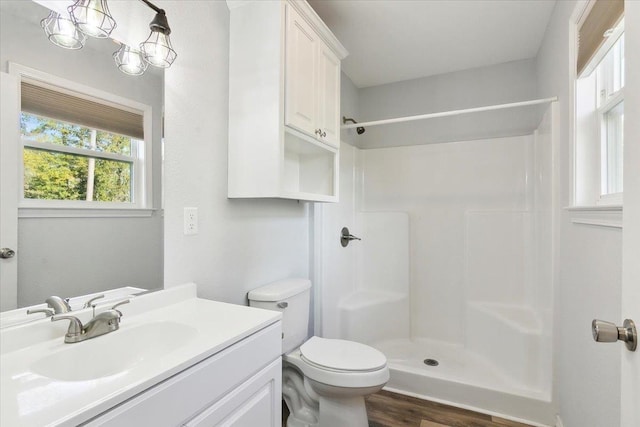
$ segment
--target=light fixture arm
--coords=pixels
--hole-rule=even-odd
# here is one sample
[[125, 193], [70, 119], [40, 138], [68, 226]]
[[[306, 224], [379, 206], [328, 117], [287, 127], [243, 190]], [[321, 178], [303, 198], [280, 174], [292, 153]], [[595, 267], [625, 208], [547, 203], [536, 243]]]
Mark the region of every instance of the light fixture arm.
[[150, 29], [154, 31], [160, 32], [168, 36], [171, 32], [166, 15], [165, 11], [162, 9], [157, 7], [147, 0], [139, 0], [156, 12], [156, 15], [149, 25]]
[[153, 9], [156, 13], [160, 13], [164, 14], [165, 13], [164, 10], [159, 8], [147, 0], [139, 0], [142, 2], [146, 4], [149, 8]]

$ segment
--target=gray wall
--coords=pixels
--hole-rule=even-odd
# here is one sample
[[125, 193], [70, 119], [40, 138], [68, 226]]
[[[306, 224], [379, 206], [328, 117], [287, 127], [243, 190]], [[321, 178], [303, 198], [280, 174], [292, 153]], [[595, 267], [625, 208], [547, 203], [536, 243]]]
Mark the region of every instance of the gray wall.
[[[360, 89], [358, 93], [358, 121], [362, 122], [462, 109], [529, 100], [536, 98], [536, 73], [534, 60], [524, 60], [501, 64]], [[366, 133], [355, 138], [359, 148], [373, 148], [480, 139], [531, 134], [539, 123], [542, 110], [529, 107], [490, 112], [486, 112], [379, 126], [366, 127]]]
[[558, 1], [536, 61], [540, 97], [559, 96], [558, 115], [554, 130], [558, 136], [554, 143], [554, 157], [556, 175], [554, 179], [555, 197], [554, 203], [556, 223], [555, 236], [556, 258], [555, 318], [556, 390], [560, 406], [559, 413], [566, 427], [620, 426], [620, 347], [599, 345], [593, 342], [590, 331], [590, 322], [594, 318], [621, 320], [621, 276], [622, 230], [571, 224], [572, 212], [562, 209], [571, 203], [572, 178], [570, 174], [572, 160], [571, 155], [569, 99], [569, 21], [576, 1]]
[[[157, 212], [147, 218], [19, 218], [18, 306], [41, 303], [48, 296], [55, 294], [66, 297], [123, 286], [154, 288], [162, 286], [162, 216]], [[29, 1], [0, 1], [0, 62], [2, 71], [7, 71], [7, 61], [13, 62], [153, 106], [154, 133], [153, 166], [154, 170], [153, 189], [154, 207], [161, 208], [161, 123], [163, 103], [163, 73], [148, 73], [141, 77], [130, 77], [117, 70], [111, 55], [117, 46], [110, 40], [90, 39], [83, 49], [74, 52], [59, 48], [49, 42], [39, 25], [39, 20], [47, 15], [46, 9]]]
[[[270, 281], [292, 276], [309, 277], [309, 209], [307, 204], [288, 200], [244, 200], [227, 198], [229, 9], [224, 1], [191, 1], [186, 8], [182, 1], [161, 1], [157, 4], [167, 10], [172, 30], [171, 37], [180, 56], [166, 75], [165, 97], [166, 107], [165, 211], [165, 285], [170, 286], [191, 281], [197, 282], [199, 296], [228, 302], [245, 304], [247, 291]], [[183, 235], [183, 207], [197, 207], [199, 211], [199, 235]]]

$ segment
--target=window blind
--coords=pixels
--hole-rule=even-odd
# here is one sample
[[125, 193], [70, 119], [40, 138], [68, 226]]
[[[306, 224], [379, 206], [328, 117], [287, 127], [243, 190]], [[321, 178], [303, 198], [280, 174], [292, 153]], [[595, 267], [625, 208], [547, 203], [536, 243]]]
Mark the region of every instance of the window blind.
[[607, 39], [604, 35], [605, 31], [615, 27], [619, 23], [623, 16], [624, 12], [624, 0], [595, 0], [593, 6], [579, 28], [579, 41], [577, 63], [577, 75], [580, 76], [597, 52]]
[[22, 81], [21, 86], [21, 96], [22, 110], [29, 113], [84, 126], [140, 139], [144, 139], [143, 114], [133, 112], [86, 99], [64, 92]]

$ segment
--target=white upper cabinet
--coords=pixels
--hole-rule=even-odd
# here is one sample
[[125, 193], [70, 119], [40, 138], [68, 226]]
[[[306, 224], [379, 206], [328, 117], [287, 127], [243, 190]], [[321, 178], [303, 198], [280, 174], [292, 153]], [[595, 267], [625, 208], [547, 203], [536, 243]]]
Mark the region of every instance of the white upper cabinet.
[[229, 147], [228, 196], [232, 198], [282, 198], [328, 202], [338, 201], [338, 166], [340, 138], [340, 62], [348, 53], [306, 1], [280, 0], [246, 1], [227, 0], [230, 11]]
[[340, 61], [332, 51], [319, 37], [313, 29], [301, 15], [292, 7], [288, 7], [286, 18], [286, 44], [285, 61], [286, 65], [285, 82], [285, 124], [334, 147], [339, 147], [339, 111], [340, 89]]

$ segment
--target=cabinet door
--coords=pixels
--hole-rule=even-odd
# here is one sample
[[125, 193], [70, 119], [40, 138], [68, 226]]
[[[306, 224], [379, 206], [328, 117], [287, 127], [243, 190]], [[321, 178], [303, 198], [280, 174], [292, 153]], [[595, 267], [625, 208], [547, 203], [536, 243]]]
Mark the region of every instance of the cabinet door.
[[281, 384], [282, 368], [281, 359], [279, 358], [231, 392], [222, 399], [185, 424], [184, 427], [276, 427], [281, 425]]
[[333, 53], [323, 42], [319, 41], [318, 55], [318, 126], [322, 132], [320, 140], [334, 147], [339, 147], [340, 138], [340, 61]]
[[285, 62], [286, 66], [285, 79], [285, 124], [295, 128], [311, 136], [316, 137], [317, 122], [316, 115], [317, 102], [316, 93], [317, 78], [316, 74], [317, 66], [317, 36], [310, 26], [291, 6], [287, 4], [286, 27], [286, 37]]

